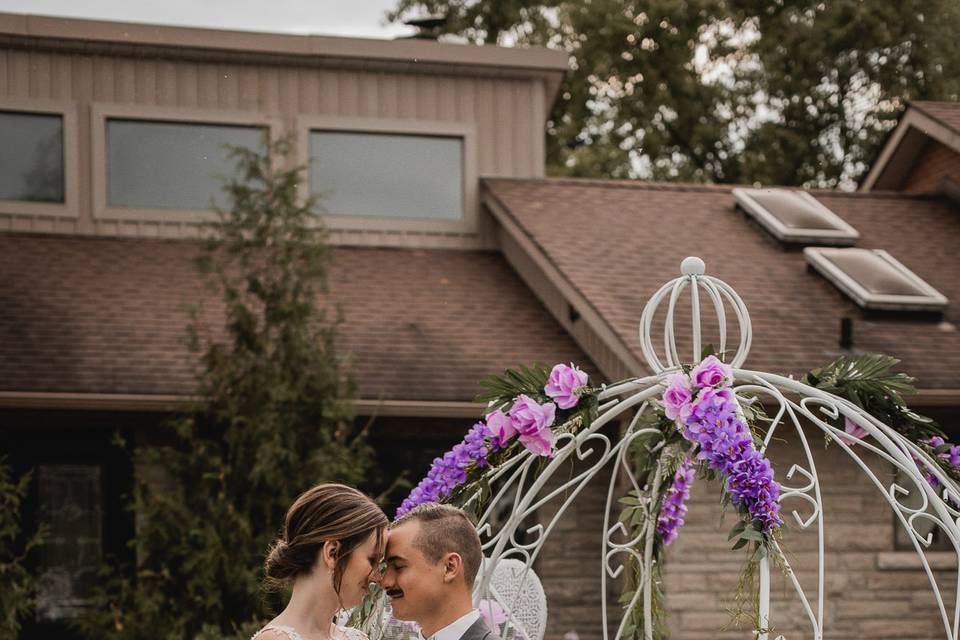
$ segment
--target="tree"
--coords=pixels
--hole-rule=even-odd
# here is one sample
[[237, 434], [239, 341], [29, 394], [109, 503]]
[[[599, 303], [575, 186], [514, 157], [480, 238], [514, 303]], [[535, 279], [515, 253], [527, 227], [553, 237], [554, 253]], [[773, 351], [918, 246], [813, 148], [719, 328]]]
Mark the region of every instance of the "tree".
[[14, 479], [12, 471], [5, 458], [0, 458], [0, 636], [14, 638], [19, 633], [22, 619], [34, 608], [34, 593], [35, 581], [28, 568], [26, 559], [30, 551], [42, 542], [43, 530], [28, 534], [21, 519], [22, 504], [27, 493], [32, 474], [28, 473]]
[[637, 177], [665, 180], [851, 187], [865, 170], [908, 99], [959, 99], [960, 79], [952, 71], [960, 61], [960, 45], [953, 35], [960, 26], [960, 6], [952, 0], [906, 0], [898, 4], [879, 0], [648, 0], [582, 0], [577, 2], [522, 0], [401, 0], [387, 18], [395, 20], [425, 12], [447, 16], [444, 32], [461, 36], [472, 42], [549, 46], [570, 52], [571, 65], [547, 127], [548, 172], [555, 175]]
[[138, 479], [133, 507], [138, 519], [135, 569], [109, 569], [107, 586], [98, 592], [91, 615], [80, 623], [88, 635], [100, 638], [221, 637], [246, 635], [270, 613], [259, 587], [263, 557], [272, 538], [280, 531], [285, 511], [300, 492], [320, 481], [333, 480], [356, 484], [362, 481], [373, 460], [363, 432], [354, 430], [350, 402], [354, 388], [335, 349], [338, 318], [330, 319], [316, 301], [324, 289], [329, 254], [313, 211], [314, 201], [298, 204], [297, 189], [301, 169], [282, 169], [290, 149], [283, 141], [259, 151], [233, 149], [239, 172], [225, 187], [232, 204], [212, 227], [198, 264], [211, 287], [222, 295], [226, 339], [211, 338], [197, 311], [188, 326], [189, 344], [202, 363], [196, 408], [170, 424], [170, 444], [139, 451], [144, 468], [162, 469], [163, 481]]

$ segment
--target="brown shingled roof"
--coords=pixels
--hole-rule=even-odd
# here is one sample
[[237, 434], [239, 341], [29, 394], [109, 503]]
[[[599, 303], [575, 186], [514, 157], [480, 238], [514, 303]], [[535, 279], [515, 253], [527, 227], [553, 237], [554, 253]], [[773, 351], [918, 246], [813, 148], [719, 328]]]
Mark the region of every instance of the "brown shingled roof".
[[[182, 343], [185, 305], [207, 297], [191, 262], [197, 244], [186, 241], [39, 236], [0, 233], [0, 391], [26, 391], [143, 394], [190, 394], [194, 388], [190, 359]], [[596, 369], [496, 252], [337, 248], [330, 274], [332, 298], [341, 303], [347, 319], [341, 330], [341, 351], [352, 353], [362, 398], [414, 400], [473, 400], [482, 377], [522, 363], [576, 361], [594, 373]], [[223, 320], [216, 298], [205, 301], [208, 320]]]
[[912, 101], [910, 106], [923, 112], [932, 118], [940, 122], [954, 131], [960, 134], [960, 102], [936, 101]]
[[649, 297], [666, 281], [679, 275], [679, 263], [690, 254], [705, 259], [708, 274], [721, 278], [737, 290], [747, 304], [753, 324], [753, 345], [745, 367], [797, 375], [839, 356], [838, 341], [840, 318], [854, 317], [856, 349], [891, 354], [903, 360], [902, 368], [917, 377], [920, 389], [960, 389], [960, 264], [956, 252], [960, 244], [960, 210], [947, 200], [927, 197], [819, 191], [810, 193], [860, 231], [859, 247], [885, 249], [950, 299], [951, 304], [942, 320], [909, 316], [867, 316], [823, 278], [808, 270], [802, 251], [787, 250], [735, 208], [730, 187], [654, 184], [622, 181], [536, 180], [484, 180], [484, 189], [571, 284], [604, 319], [637, 359], [643, 359], [636, 333], [640, 315]]

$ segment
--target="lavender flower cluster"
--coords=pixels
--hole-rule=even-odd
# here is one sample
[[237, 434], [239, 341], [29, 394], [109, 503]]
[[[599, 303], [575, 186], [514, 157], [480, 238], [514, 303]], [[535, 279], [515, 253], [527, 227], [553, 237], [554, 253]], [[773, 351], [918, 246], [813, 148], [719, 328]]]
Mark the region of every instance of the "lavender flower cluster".
[[462, 442], [456, 445], [441, 457], [435, 458], [427, 475], [411, 492], [397, 510], [396, 514], [398, 518], [417, 505], [429, 502], [437, 502], [449, 497], [457, 486], [466, 481], [470, 465], [474, 464], [481, 468], [488, 464], [487, 456], [494, 450], [489, 441], [492, 435], [485, 422], [478, 422], [468, 432]]
[[694, 461], [690, 458], [686, 458], [677, 470], [675, 474], [671, 485], [664, 496], [656, 528], [657, 533], [661, 536], [664, 545], [668, 545], [678, 536], [678, 530], [685, 522], [683, 518], [687, 511], [686, 501], [689, 497], [689, 491], [694, 479], [695, 473]]
[[466, 482], [470, 469], [474, 466], [480, 468], [489, 465], [488, 456], [506, 447], [508, 442], [516, 436], [525, 448], [535, 455], [552, 456], [554, 439], [551, 428], [555, 420], [557, 407], [569, 410], [578, 404], [588, 381], [588, 375], [571, 363], [554, 365], [543, 391], [553, 402], [540, 403], [526, 395], [518, 395], [508, 413], [498, 410], [488, 414], [485, 420], [475, 424], [462, 441], [441, 457], [435, 459], [426, 477], [416, 486], [402, 503], [395, 514], [398, 518], [417, 505], [429, 502], [438, 502], [451, 496], [456, 487]]
[[[960, 470], [960, 445], [952, 445], [948, 450], [936, 455], [950, 466]], [[940, 436], [933, 436], [924, 443], [932, 448], [936, 449], [948, 443]], [[926, 472], [925, 477], [929, 485], [936, 489], [942, 486], [940, 482], [932, 473]], [[923, 467], [923, 463], [917, 459], [918, 466]]]
[[726, 480], [726, 487], [734, 505], [745, 509], [753, 521], [757, 522], [764, 533], [782, 525], [779, 509], [780, 485], [774, 479], [773, 470], [768, 460], [754, 447], [751, 433], [740, 412], [731, 387], [733, 380], [732, 369], [713, 356], [709, 356], [688, 374], [680, 373], [671, 376], [662, 400], [668, 418], [675, 420], [684, 438], [693, 444], [697, 459], [706, 461], [708, 468], [720, 473]]
[[[836, 436], [851, 447], [870, 434], [865, 429], [847, 416], [845, 420], [845, 433]], [[950, 445], [948, 449], [935, 455], [956, 471], [960, 471], [960, 445]], [[933, 436], [928, 439], [920, 442], [935, 450], [948, 444], [941, 436]], [[924, 470], [924, 479], [932, 488], [937, 489], [941, 488], [941, 483], [937, 477], [928, 470]], [[918, 457], [910, 454], [919, 469], [926, 469], [926, 463]]]

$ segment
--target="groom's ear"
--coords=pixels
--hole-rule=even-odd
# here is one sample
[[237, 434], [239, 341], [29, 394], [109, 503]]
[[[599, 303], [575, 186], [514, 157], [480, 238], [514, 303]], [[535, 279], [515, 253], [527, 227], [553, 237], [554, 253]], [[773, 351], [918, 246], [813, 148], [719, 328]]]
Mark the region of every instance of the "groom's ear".
[[443, 583], [450, 583], [462, 578], [464, 571], [462, 556], [455, 552], [446, 553], [442, 560], [443, 566]]

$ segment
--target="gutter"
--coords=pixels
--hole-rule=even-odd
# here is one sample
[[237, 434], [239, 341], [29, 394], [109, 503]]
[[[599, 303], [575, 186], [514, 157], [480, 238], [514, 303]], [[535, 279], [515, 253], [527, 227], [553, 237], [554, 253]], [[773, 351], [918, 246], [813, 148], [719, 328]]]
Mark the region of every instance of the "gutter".
[[[44, 392], [0, 391], [0, 409], [13, 409], [76, 410], [91, 411], [133, 411], [170, 413], [184, 410], [200, 399], [196, 396], [183, 395]], [[362, 416], [404, 417], [477, 418], [483, 413], [484, 404], [466, 401], [434, 401], [357, 399], [352, 403], [356, 414]]]
[[533, 74], [545, 72], [562, 75], [568, 71], [568, 56], [566, 52], [539, 47], [517, 48], [448, 43], [409, 39], [393, 40], [293, 34], [172, 26], [0, 12], [0, 35], [42, 40], [71, 41], [90, 46], [121, 45], [179, 50], [186, 49], [308, 58], [330, 58], [363, 62], [382, 62], [431, 64], [523, 70]]

